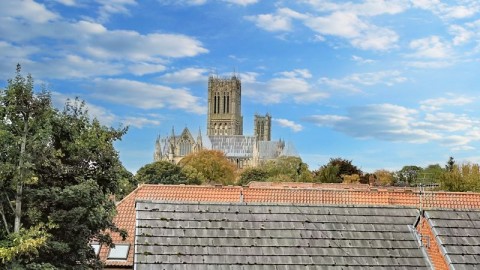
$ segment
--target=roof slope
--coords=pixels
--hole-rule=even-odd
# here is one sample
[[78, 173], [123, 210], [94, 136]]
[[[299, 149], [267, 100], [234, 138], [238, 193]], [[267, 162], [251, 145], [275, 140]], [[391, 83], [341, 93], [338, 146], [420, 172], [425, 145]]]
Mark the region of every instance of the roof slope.
[[137, 201], [136, 210], [137, 217], [135, 262], [137, 269], [153, 269], [161, 265], [161, 269], [329, 269], [357, 269], [361, 266], [373, 269], [427, 269], [427, 263], [414, 235], [408, 226], [414, 223], [419, 213], [417, 209], [392, 207], [314, 206], [284, 205], [189, 203], [174, 203]]
[[480, 211], [435, 210], [426, 210], [425, 215], [429, 221], [438, 243], [441, 245], [445, 258], [451, 269], [480, 269]]
[[[118, 203], [116, 208], [117, 214], [114, 218], [114, 222], [119, 228], [124, 229], [128, 232], [128, 237], [123, 241], [120, 235], [116, 233], [111, 234], [114, 244], [130, 244], [132, 247], [134, 242], [135, 220], [135, 200], [139, 199], [158, 200], [189, 201], [220, 202], [230, 202], [240, 200], [241, 187], [226, 187], [204, 186], [167, 185], [151, 185], [143, 184]], [[107, 246], [103, 245], [100, 250], [99, 256], [101, 260], [105, 262], [107, 266], [133, 266], [133, 250], [131, 247], [128, 252], [127, 260], [107, 260], [108, 254], [110, 249]]]

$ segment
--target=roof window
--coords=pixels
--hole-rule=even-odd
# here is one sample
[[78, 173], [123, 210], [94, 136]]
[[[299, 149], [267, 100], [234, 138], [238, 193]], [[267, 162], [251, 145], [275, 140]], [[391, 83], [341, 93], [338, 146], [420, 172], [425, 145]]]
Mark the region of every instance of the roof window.
[[114, 248], [110, 248], [109, 254], [107, 259], [114, 260], [126, 260], [127, 258], [130, 245], [128, 244], [115, 244], [115, 246]]

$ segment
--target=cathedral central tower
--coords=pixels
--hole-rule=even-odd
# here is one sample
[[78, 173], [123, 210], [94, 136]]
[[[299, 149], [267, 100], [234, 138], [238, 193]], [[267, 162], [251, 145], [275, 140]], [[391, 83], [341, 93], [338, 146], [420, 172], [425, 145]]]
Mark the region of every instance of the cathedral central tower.
[[207, 136], [214, 136], [243, 135], [243, 118], [241, 114], [241, 82], [235, 75], [230, 78], [221, 78], [210, 76], [208, 82], [208, 105], [207, 128]]

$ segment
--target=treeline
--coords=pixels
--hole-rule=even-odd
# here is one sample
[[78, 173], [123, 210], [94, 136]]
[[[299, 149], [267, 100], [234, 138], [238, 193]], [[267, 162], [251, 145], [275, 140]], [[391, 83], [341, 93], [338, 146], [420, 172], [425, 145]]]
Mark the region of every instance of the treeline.
[[131, 178], [134, 185], [142, 183], [163, 184], [212, 184], [235, 185], [246, 185], [251, 181], [268, 182], [305, 182], [328, 183], [355, 183], [368, 184], [376, 186], [397, 186], [402, 187], [429, 186], [433, 189], [449, 191], [480, 191], [480, 176], [479, 165], [470, 163], [456, 164], [452, 156], [443, 167], [437, 163], [423, 168], [415, 165], [404, 166], [401, 170], [393, 171], [381, 169], [371, 173], [365, 173], [349, 160], [340, 158], [331, 158], [329, 162], [310, 172], [307, 164], [298, 157], [282, 157], [262, 163], [256, 167], [237, 170], [233, 164], [229, 162], [223, 153], [215, 150], [204, 150], [186, 157], [177, 165], [173, 164], [168, 161], [160, 161], [145, 165]]

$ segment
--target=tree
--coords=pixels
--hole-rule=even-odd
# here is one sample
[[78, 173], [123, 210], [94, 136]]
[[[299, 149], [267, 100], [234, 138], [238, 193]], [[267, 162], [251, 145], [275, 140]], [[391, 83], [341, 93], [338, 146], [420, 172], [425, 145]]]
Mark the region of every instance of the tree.
[[130, 193], [137, 187], [138, 183], [132, 173], [126, 169], [122, 167], [119, 172], [117, 179], [118, 179], [118, 185], [117, 190], [115, 193], [115, 198], [116, 200], [120, 200]]
[[251, 182], [254, 181], [260, 182], [264, 182], [268, 180], [269, 176], [268, 172], [264, 169], [260, 168], [245, 168], [241, 173], [237, 184], [242, 185], [246, 185]]
[[[33, 81], [30, 76], [23, 79], [18, 66], [16, 76], [0, 94], [0, 167], [0, 199], [4, 226], [0, 227], [0, 234], [4, 240], [0, 241], [0, 250], [6, 254], [14, 250], [20, 251], [10, 260], [1, 262], [0, 268], [15, 268], [39, 269], [47, 267], [65, 269], [80, 269], [101, 267], [89, 243], [94, 239], [100, 243], [111, 244], [111, 239], [106, 231], [120, 231], [112, 222], [115, 211], [115, 204], [111, 199], [118, 187], [118, 179], [123, 167], [113, 146], [113, 142], [120, 139], [127, 130], [126, 128], [116, 129], [104, 127], [97, 120], [89, 118], [83, 102], [76, 100], [66, 104], [64, 110], [60, 112], [52, 107], [49, 92], [43, 91], [37, 95], [33, 93]], [[23, 243], [35, 243], [32, 249], [25, 249]], [[18, 225], [18, 232], [14, 232]]]
[[376, 178], [375, 183], [377, 185], [384, 186], [388, 186], [393, 185], [394, 181], [394, 178], [393, 173], [387, 170], [382, 169], [374, 172], [375, 178]]
[[353, 175], [358, 175], [360, 182], [363, 178], [363, 173], [357, 166], [353, 165], [351, 160], [348, 160], [340, 158], [331, 158], [328, 164], [322, 166], [316, 171], [314, 173], [316, 181], [327, 183], [342, 183], [344, 176]]
[[181, 160], [179, 164], [181, 167], [190, 166], [203, 176], [210, 183], [217, 183], [225, 185], [230, 185], [234, 183], [235, 179], [235, 172], [236, 168], [234, 164], [228, 160], [223, 152], [215, 150], [203, 150], [196, 152], [192, 153], [186, 156]]
[[445, 166], [445, 170], [449, 172], [452, 172], [454, 170], [455, 162], [454, 158], [450, 156], [448, 161], [447, 162]]
[[328, 183], [341, 183], [342, 181], [341, 176], [340, 178], [339, 173], [340, 169], [338, 165], [326, 165], [313, 172], [314, 175], [313, 178], [315, 182]]
[[440, 186], [442, 190], [450, 191], [463, 192], [467, 191], [480, 192], [480, 165], [478, 164], [465, 163], [461, 165], [453, 165], [452, 171], [447, 171], [441, 175], [440, 180]]
[[308, 169], [308, 165], [302, 161], [299, 157], [288, 156], [283, 156], [276, 159], [266, 161], [265, 163], [261, 164], [258, 168], [265, 171], [269, 177], [265, 181], [274, 182], [284, 182], [288, 181], [299, 182], [311, 182], [313, 178], [311, 173]]
[[168, 161], [156, 161], [158, 162], [151, 163], [144, 166], [139, 169], [136, 174], [135, 177], [138, 183], [157, 184], [187, 184], [188, 180], [185, 174], [182, 170], [180, 166], [174, 164]]
[[407, 165], [409, 166], [404, 166], [401, 170], [397, 171], [394, 176], [395, 181], [395, 185], [401, 185], [399, 186], [408, 185], [413, 185], [417, 182], [417, 178], [418, 174], [422, 171], [422, 168], [414, 165]]

